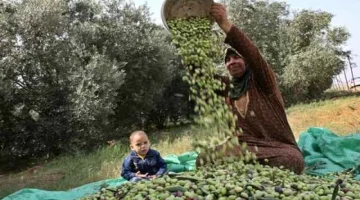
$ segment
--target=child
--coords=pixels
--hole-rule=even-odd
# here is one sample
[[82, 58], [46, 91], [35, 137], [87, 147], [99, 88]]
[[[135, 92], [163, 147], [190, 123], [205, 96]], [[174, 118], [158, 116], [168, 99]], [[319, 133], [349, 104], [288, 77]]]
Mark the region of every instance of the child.
[[130, 144], [131, 152], [125, 159], [122, 166], [121, 176], [127, 180], [136, 182], [145, 179], [147, 180], [155, 178], [158, 176], [162, 175], [166, 172], [167, 166], [166, 162], [162, 159], [159, 152], [150, 148], [150, 142], [147, 135], [144, 131], [134, 131], [130, 136]]

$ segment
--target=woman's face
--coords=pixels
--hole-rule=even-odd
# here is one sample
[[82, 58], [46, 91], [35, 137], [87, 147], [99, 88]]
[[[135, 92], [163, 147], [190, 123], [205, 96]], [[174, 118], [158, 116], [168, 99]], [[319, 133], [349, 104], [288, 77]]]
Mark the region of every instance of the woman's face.
[[231, 76], [236, 77], [241, 77], [244, 73], [246, 69], [245, 62], [243, 59], [243, 58], [236, 54], [231, 54], [226, 58], [225, 63], [226, 67], [228, 70]]

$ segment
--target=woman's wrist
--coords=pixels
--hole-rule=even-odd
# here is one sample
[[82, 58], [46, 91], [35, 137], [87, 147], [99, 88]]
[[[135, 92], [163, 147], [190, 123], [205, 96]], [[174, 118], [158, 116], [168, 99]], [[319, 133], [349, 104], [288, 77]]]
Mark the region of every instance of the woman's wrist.
[[232, 27], [232, 23], [228, 20], [226, 21], [220, 25], [220, 27], [227, 35], [229, 33]]

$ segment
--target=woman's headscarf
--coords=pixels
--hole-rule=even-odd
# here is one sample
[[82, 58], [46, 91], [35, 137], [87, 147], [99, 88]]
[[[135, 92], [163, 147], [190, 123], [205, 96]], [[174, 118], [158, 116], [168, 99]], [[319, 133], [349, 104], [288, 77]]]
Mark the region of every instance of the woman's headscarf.
[[[245, 66], [246, 68], [244, 74], [240, 77], [232, 77], [231, 83], [233, 86], [230, 90], [230, 98], [234, 100], [237, 99], [246, 93], [250, 86], [251, 71], [247, 64], [246, 63], [245, 59]], [[243, 59], [244, 59], [242, 55], [239, 53], [233, 48], [229, 48], [226, 50], [225, 57], [225, 63], [229, 55], [235, 54], [239, 56]]]

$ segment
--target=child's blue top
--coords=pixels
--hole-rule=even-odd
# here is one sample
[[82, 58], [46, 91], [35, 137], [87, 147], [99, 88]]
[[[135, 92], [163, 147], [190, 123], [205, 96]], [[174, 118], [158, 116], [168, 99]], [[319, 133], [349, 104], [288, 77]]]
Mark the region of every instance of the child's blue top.
[[158, 176], [163, 174], [166, 172], [167, 166], [166, 162], [161, 157], [159, 152], [155, 150], [151, 149], [150, 149], [144, 158], [142, 158], [134, 151], [131, 152], [125, 159], [122, 165], [122, 167], [121, 176], [127, 180], [134, 178], [139, 170], [141, 174], [156, 175]]

